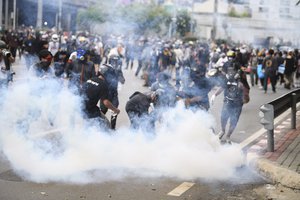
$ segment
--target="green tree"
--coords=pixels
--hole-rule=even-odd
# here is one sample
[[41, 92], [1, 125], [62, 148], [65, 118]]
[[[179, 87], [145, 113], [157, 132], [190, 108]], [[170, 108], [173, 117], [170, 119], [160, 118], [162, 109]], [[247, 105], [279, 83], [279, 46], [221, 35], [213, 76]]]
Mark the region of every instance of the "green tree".
[[136, 4], [132, 4], [128, 6], [123, 7], [121, 11], [122, 13], [122, 18], [133, 25], [135, 30], [138, 34], [144, 34], [148, 32], [153, 32], [158, 33], [162, 32], [161, 25], [167, 25], [167, 23], [170, 17], [170, 15], [163, 7], [152, 4], [148, 6], [145, 6], [141, 4], [137, 3]]
[[104, 12], [100, 10], [99, 9], [94, 7], [91, 7], [86, 10], [81, 11], [78, 13], [77, 22], [80, 28], [84, 30], [91, 30], [91, 26], [92, 26], [97, 23], [102, 23], [106, 21]]
[[176, 24], [177, 28], [176, 29], [180, 36], [184, 37], [188, 31], [189, 33], [191, 29], [191, 23], [192, 23], [190, 14], [185, 10], [184, 11], [180, 11], [177, 15], [176, 20]]
[[165, 34], [161, 32], [163, 32], [162, 26], [167, 26], [170, 19], [170, 13], [165, 9], [163, 7], [152, 4], [148, 6], [143, 5], [138, 3], [135, 3], [123, 6], [120, 5], [116, 6], [112, 4], [105, 3], [101, 3], [97, 6], [95, 6], [79, 13], [78, 18], [78, 23], [81, 28], [90, 30], [93, 25], [97, 23], [101, 24], [106, 23], [111, 27], [112, 31], [119, 32], [133, 32], [136, 34], [146, 34], [149, 32], [153, 32], [161, 34]]

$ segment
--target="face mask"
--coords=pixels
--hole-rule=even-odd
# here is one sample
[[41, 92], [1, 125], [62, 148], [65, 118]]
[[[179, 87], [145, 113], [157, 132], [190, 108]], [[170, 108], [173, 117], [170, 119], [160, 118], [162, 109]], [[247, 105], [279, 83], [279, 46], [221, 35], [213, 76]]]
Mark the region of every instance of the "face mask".
[[42, 61], [41, 63], [40, 61], [41, 67], [42, 69], [46, 71], [49, 67], [51, 63], [52, 62], [46, 61]]

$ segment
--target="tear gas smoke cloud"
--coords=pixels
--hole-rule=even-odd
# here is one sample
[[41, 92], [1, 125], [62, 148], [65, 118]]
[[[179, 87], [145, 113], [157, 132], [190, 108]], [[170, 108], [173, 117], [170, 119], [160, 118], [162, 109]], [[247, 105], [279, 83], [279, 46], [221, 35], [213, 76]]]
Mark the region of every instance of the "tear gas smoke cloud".
[[[16, 172], [25, 179], [37, 182], [49, 182], [49, 181], [82, 183], [97, 182], [108, 180], [117, 180], [129, 176], [155, 177], [166, 176], [187, 179], [199, 178], [213, 180], [225, 180], [234, 176], [235, 169], [243, 164], [244, 160], [242, 153], [237, 145], [227, 146], [222, 146], [209, 128], [214, 126], [214, 119], [210, 114], [200, 111], [196, 113], [186, 110], [181, 103], [175, 109], [164, 112], [157, 127], [155, 136], [149, 137], [150, 133], [139, 131], [133, 131], [126, 127], [121, 127], [114, 133], [105, 132], [91, 121], [84, 120], [81, 110], [81, 99], [62, 86], [62, 83], [51, 80], [36, 80], [22, 83], [15, 82], [0, 98], [0, 149]], [[122, 30], [126, 23], [121, 20]], [[115, 25], [112, 29], [116, 29]]]
[[[233, 177], [236, 167], [242, 166], [244, 159], [242, 153], [237, 145], [220, 145], [218, 139], [212, 132], [210, 128], [214, 125], [214, 118], [209, 114], [202, 111], [194, 113], [185, 109], [182, 103], [174, 109], [164, 112], [156, 129], [156, 135], [151, 137], [144, 131], [133, 131], [126, 127], [122, 127], [113, 133], [106, 132], [91, 122], [87, 122], [82, 116], [80, 109], [81, 99], [63, 87], [62, 83], [51, 80], [36, 80], [22, 83], [15, 82], [0, 101], [0, 149], [10, 163], [15, 172], [27, 180], [38, 182], [47, 182], [51, 181], [60, 182], [85, 183], [115, 180], [130, 176], [153, 177], [167, 176], [182, 179], [193, 179], [198, 178], [212, 180], [225, 180]], [[59, 129], [59, 131], [48, 132]]]

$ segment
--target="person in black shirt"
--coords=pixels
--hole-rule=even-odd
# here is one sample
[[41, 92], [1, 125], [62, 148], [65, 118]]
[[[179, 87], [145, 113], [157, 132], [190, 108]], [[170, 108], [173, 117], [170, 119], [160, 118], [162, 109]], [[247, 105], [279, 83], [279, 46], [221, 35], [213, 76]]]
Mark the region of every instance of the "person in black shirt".
[[149, 108], [151, 107], [151, 103], [155, 103], [156, 99], [156, 94], [157, 93], [153, 92], [146, 94], [139, 92], [135, 92], [130, 96], [128, 101], [127, 101], [125, 109], [127, 113], [130, 120], [131, 126], [132, 128], [137, 129], [140, 127], [144, 127], [146, 131], [147, 130], [150, 130], [154, 128], [154, 116], [150, 113], [149, 112]]
[[77, 59], [71, 62], [68, 62], [65, 69], [68, 77], [70, 78], [69, 85], [70, 87], [74, 87], [76, 92], [82, 85], [84, 83], [91, 78], [96, 76], [95, 67], [93, 62], [89, 61], [88, 57], [89, 57], [90, 52], [85, 50], [86, 49], [78, 49], [77, 52]]
[[198, 58], [195, 60], [196, 64], [191, 70], [190, 73], [190, 78], [192, 82], [188, 87], [183, 89], [183, 93], [185, 94], [185, 105], [189, 108], [197, 110], [198, 108], [208, 111], [210, 106], [209, 103], [208, 93], [210, 92], [213, 87], [214, 87], [212, 82], [206, 77], [206, 68], [202, 63], [201, 65], [201, 61]]
[[159, 108], [166, 108], [175, 107], [176, 103], [176, 91], [173, 85], [169, 82], [171, 78], [171, 77], [168, 73], [164, 72], [161, 72], [157, 74], [157, 81], [152, 84], [150, 90], [153, 91], [157, 91], [159, 94], [159, 96], [157, 100], [157, 104], [156, 107]]
[[[242, 110], [243, 104], [248, 102], [249, 99], [244, 97], [247, 94], [244, 94], [246, 87], [241, 76], [240, 70], [233, 61], [229, 61], [223, 65], [227, 67], [222, 71], [226, 74], [222, 74], [222, 83], [220, 88], [218, 88], [216, 92], [212, 95], [211, 100], [212, 105], [214, 100], [217, 95], [224, 91], [224, 98], [222, 110], [221, 115], [221, 132], [217, 135], [221, 141], [224, 135], [225, 137], [225, 142], [231, 143], [230, 137], [235, 129], [239, 119]], [[229, 128], [226, 134], [225, 130], [228, 122], [229, 122]]]
[[49, 51], [45, 49], [41, 51], [40, 51], [38, 56], [40, 61], [36, 63], [29, 68], [29, 74], [36, 77], [43, 78], [47, 77], [52, 78], [54, 77], [54, 71], [52, 65], [51, 67], [53, 60], [53, 56], [50, 51]]
[[262, 69], [263, 67], [265, 75], [264, 84], [264, 89], [265, 93], [267, 93], [268, 85], [268, 80], [270, 79], [271, 84], [273, 93], [276, 93], [276, 87], [277, 79], [276, 75], [278, 70], [278, 65], [276, 57], [274, 55], [274, 50], [269, 48], [267, 56], [264, 59], [262, 65]]
[[[108, 98], [116, 108], [117, 107], [119, 106], [118, 87], [119, 81], [122, 85], [123, 84], [125, 83], [125, 79], [121, 68], [122, 62], [119, 56], [111, 56], [109, 60], [110, 64], [104, 64], [100, 66], [100, 70], [99, 73], [101, 73], [105, 79], [107, 83], [108, 87]], [[112, 129], [115, 129], [117, 120], [117, 116], [111, 116], [111, 121], [110, 119]], [[101, 101], [101, 111], [105, 114], [107, 113], [108, 109]]]
[[97, 105], [100, 100], [106, 107], [114, 112], [114, 114], [119, 114], [120, 110], [114, 106], [113, 106], [111, 102], [108, 98], [108, 87], [106, 82], [103, 76], [99, 75], [98, 77], [94, 77], [88, 80], [84, 83], [82, 88], [84, 99], [84, 112], [88, 118], [98, 118], [100, 122], [101, 126], [103, 126], [105, 118], [103, 114], [101, 113], [100, 109]]

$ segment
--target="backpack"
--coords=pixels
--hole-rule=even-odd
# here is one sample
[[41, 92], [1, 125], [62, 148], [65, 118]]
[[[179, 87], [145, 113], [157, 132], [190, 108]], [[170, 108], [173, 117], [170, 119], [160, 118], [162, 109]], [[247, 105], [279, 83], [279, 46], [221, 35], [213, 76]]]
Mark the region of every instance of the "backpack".
[[243, 97], [244, 92], [244, 88], [245, 88], [240, 80], [238, 73], [234, 74], [230, 74], [232, 75], [227, 74], [226, 77], [226, 85], [225, 100], [226, 102], [237, 103], [243, 103], [244, 101], [244, 95]]
[[228, 100], [234, 101], [238, 99], [239, 95], [239, 84], [237, 80], [233, 79], [228, 79], [226, 84], [227, 88], [227, 92], [226, 97]]

